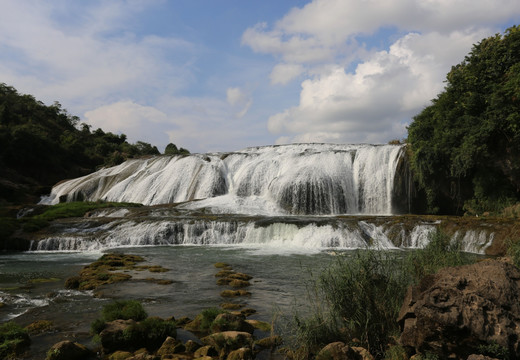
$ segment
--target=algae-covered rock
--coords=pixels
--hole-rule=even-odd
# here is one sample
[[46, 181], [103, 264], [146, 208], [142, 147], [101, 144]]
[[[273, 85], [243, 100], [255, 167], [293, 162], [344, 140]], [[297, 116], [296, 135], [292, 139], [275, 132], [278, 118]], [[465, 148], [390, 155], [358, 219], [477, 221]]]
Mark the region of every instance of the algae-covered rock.
[[212, 333], [218, 332], [229, 331], [240, 331], [244, 332], [253, 333], [254, 327], [245, 321], [243, 316], [236, 315], [229, 313], [223, 313], [218, 315], [212, 323], [210, 329]]
[[268, 323], [263, 321], [256, 320], [252, 320], [246, 319], [248, 320], [244, 320], [256, 329], [266, 332], [272, 331], [271, 330], [271, 324]]
[[29, 346], [31, 342], [27, 331], [17, 324], [13, 322], [8, 322], [6, 323], [0, 324], [0, 358], [16, 358], [16, 356], [23, 353]]
[[273, 335], [275, 336], [271, 336], [257, 340], [254, 342], [255, 346], [258, 346], [265, 349], [272, 349], [281, 345], [282, 345], [283, 341], [282, 337], [278, 335]]
[[82, 360], [90, 358], [94, 354], [83, 345], [67, 340], [54, 344], [47, 353], [46, 360]]
[[251, 285], [248, 281], [236, 279], [232, 279], [229, 283], [229, 287], [230, 286], [234, 288], [242, 288], [247, 287]]
[[133, 357], [134, 355], [133, 353], [125, 351], [117, 351], [109, 355], [108, 360], [125, 360]]
[[227, 298], [239, 297], [244, 296], [250, 296], [251, 294], [250, 292], [240, 289], [242, 290], [225, 290], [220, 293], [221, 296]]
[[199, 359], [197, 358], [207, 357], [211, 357], [218, 356], [218, 351], [213, 346], [209, 345], [205, 345], [197, 349], [194, 353], [194, 358]]
[[241, 348], [230, 352], [227, 357], [227, 360], [250, 360], [254, 359], [253, 353], [251, 348], [245, 347], [247, 348]]
[[26, 326], [25, 328], [29, 333], [30, 335], [34, 335], [39, 334], [50, 331], [52, 331], [54, 328], [53, 322], [48, 320], [38, 320]]
[[174, 338], [170, 337], [167, 337], [157, 352], [157, 355], [162, 356], [175, 354], [180, 353], [186, 351], [186, 347], [179, 341]]
[[201, 339], [202, 342], [208, 345], [213, 346], [220, 354], [222, 350], [227, 353], [233, 350], [236, 350], [240, 348], [247, 347], [251, 348], [253, 343], [253, 338], [251, 334], [247, 332], [231, 331], [225, 331], [223, 332], [215, 333], [207, 336]]

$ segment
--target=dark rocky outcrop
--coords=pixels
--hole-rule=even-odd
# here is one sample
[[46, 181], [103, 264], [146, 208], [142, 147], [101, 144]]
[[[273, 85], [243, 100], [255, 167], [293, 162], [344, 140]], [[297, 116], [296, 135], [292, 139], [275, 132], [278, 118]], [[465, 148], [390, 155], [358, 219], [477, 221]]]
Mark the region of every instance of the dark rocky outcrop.
[[374, 360], [373, 356], [365, 349], [360, 347], [352, 347], [342, 342], [335, 342], [327, 345], [316, 355], [316, 360]]
[[81, 360], [88, 359], [94, 354], [84, 346], [78, 343], [67, 340], [66, 341], [62, 341], [54, 345], [50, 349], [47, 354], [47, 360]]
[[454, 357], [465, 360], [470, 354], [483, 354], [482, 349], [493, 346], [503, 352], [508, 352], [511, 358], [520, 358], [520, 275], [520, 270], [509, 263], [495, 260], [487, 260], [475, 264], [451, 268], [444, 268], [436, 274], [425, 277], [418, 285], [409, 288], [398, 319], [402, 331], [400, 342], [417, 353], [433, 352], [443, 358]]

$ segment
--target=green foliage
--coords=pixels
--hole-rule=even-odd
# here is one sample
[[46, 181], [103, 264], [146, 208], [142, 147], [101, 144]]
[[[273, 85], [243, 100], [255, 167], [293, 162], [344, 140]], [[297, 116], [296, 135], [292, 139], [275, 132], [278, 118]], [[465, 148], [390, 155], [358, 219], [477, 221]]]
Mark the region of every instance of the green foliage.
[[436, 209], [444, 213], [461, 213], [464, 206], [477, 212], [490, 211], [520, 199], [520, 27], [514, 26], [503, 35], [498, 34], [483, 40], [475, 45], [463, 62], [453, 67], [447, 75], [447, 84], [444, 91], [426, 108], [414, 118], [408, 129], [408, 141], [412, 150], [412, 166], [417, 180], [428, 195], [429, 211], [433, 213]]
[[495, 359], [505, 360], [509, 360], [511, 358], [510, 357], [508, 349], [502, 346], [495, 342], [493, 342], [488, 344], [480, 345], [478, 349], [478, 353]]
[[108, 304], [103, 307], [102, 314], [103, 319], [107, 322], [113, 321], [117, 319], [127, 320], [130, 319], [137, 321], [140, 321], [146, 319], [148, 315], [147, 314], [140, 302], [133, 300], [119, 300], [112, 303]]
[[204, 331], [206, 331], [210, 329], [216, 317], [220, 314], [225, 312], [224, 310], [217, 308], [207, 308], [209, 309], [204, 309], [200, 314], [200, 329]]
[[386, 360], [408, 360], [408, 355], [406, 351], [403, 346], [399, 345], [394, 345], [387, 349], [385, 353], [384, 358]]
[[509, 240], [507, 246], [508, 244], [507, 254], [512, 258], [514, 266], [520, 267], [520, 242], [519, 240], [513, 241]]
[[411, 282], [417, 283], [425, 276], [435, 273], [442, 268], [450, 266], [458, 266], [475, 262], [476, 258], [475, 255], [461, 252], [461, 243], [457, 241], [452, 241], [451, 237], [441, 230], [437, 229], [430, 233], [428, 245], [424, 248], [415, 250], [406, 257], [404, 263], [404, 269], [411, 277]]
[[5, 359], [14, 359], [18, 357], [15, 355], [22, 353], [26, 347], [30, 345], [30, 339], [27, 331], [20, 326], [13, 322], [9, 322], [0, 324], [0, 358]]
[[19, 225], [16, 219], [11, 217], [0, 217], [0, 241], [7, 239], [9, 237], [18, 229]]
[[168, 321], [155, 317], [151, 317], [132, 325], [123, 331], [123, 335], [125, 342], [132, 344], [132, 348], [136, 349], [144, 346], [145, 347], [150, 350], [154, 350], [161, 346], [161, 345], [168, 336], [176, 337], [176, 322]]
[[181, 147], [179, 150], [176, 145], [172, 143], [169, 143], [166, 147], [164, 153], [166, 155], [187, 155], [191, 153], [187, 150]]

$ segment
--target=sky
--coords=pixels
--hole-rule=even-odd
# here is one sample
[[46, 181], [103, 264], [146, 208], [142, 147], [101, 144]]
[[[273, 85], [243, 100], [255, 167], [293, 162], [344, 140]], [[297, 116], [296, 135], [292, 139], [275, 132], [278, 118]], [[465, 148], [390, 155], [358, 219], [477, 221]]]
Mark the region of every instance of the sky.
[[413, 118], [443, 90], [447, 72], [470, 52], [473, 44], [520, 23], [520, 2], [513, 0], [251, 0], [0, 0], [0, 81], [49, 105], [57, 101], [70, 113], [88, 125], [118, 134], [125, 133], [130, 142], [144, 141], [155, 145], [162, 152], [169, 142], [194, 152], [235, 151], [251, 146], [307, 142], [344, 143], [386, 143], [392, 139], [406, 139], [406, 128]]

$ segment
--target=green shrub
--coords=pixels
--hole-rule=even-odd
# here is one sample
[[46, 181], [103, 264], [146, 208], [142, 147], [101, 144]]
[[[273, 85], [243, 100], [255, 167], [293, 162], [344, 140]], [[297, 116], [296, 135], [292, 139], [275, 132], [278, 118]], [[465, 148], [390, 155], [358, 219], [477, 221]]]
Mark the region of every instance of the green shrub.
[[30, 345], [30, 339], [27, 331], [20, 326], [13, 322], [8, 322], [0, 325], [0, 358], [5, 359], [14, 359], [18, 357], [15, 355], [22, 353], [26, 347]]
[[475, 262], [476, 255], [461, 252], [461, 243], [458, 241], [453, 241], [450, 236], [440, 229], [437, 229], [430, 234], [428, 244], [425, 248], [415, 250], [409, 254], [405, 262], [405, 269], [412, 277], [411, 281], [416, 284], [425, 276], [435, 273], [442, 268], [450, 266], [458, 266]]
[[478, 353], [492, 358], [503, 360], [509, 360], [510, 358], [509, 352], [508, 349], [502, 346], [495, 342], [493, 342], [488, 344], [482, 345], [480, 345], [478, 349]]
[[118, 319], [126, 320], [131, 319], [136, 321], [140, 321], [146, 319], [148, 315], [147, 314], [140, 302], [133, 300], [119, 300], [112, 303], [108, 304], [103, 307], [102, 314], [104, 321], [109, 322]]
[[102, 316], [94, 321], [91, 325], [91, 330], [93, 334], [98, 334], [105, 328], [106, 322], [110, 322], [118, 319], [125, 320], [131, 319], [136, 321], [140, 321], [146, 319], [148, 315], [147, 314], [140, 302], [133, 300], [119, 300], [112, 303], [105, 305], [102, 310]]
[[168, 321], [155, 317], [150, 317], [142, 321], [132, 325], [123, 331], [123, 338], [136, 349], [141, 347], [145, 347], [149, 350], [154, 350], [161, 346], [162, 344], [168, 336], [176, 337], [176, 322]]
[[210, 308], [203, 310], [200, 314], [200, 329], [204, 331], [206, 331], [210, 329], [216, 317], [220, 314], [225, 312], [224, 310], [217, 308]]

